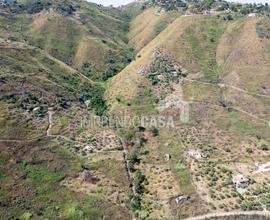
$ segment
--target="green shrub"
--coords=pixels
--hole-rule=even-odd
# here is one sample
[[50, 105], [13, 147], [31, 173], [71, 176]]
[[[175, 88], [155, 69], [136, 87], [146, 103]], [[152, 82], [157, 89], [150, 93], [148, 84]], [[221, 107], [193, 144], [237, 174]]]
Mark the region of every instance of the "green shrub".
[[253, 153], [253, 149], [251, 148], [246, 148], [246, 152], [250, 154]]
[[141, 171], [137, 170], [134, 174], [134, 184], [135, 190], [137, 194], [142, 194], [143, 190], [143, 188], [142, 184], [145, 179], [146, 178], [142, 175]]
[[80, 88], [82, 94], [79, 99], [82, 102], [84, 102], [88, 100], [90, 101], [90, 104], [88, 106], [89, 108], [94, 109], [97, 115], [101, 115], [105, 114], [108, 108], [107, 104], [104, 97], [105, 90], [100, 86], [98, 85], [93, 85], [86, 83], [84, 83]]
[[128, 169], [130, 172], [134, 172], [135, 171], [134, 166], [135, 164], [140, 162], [140, 161], [136, 153], [134, 152], [130, 153], [127, 157], [128, 163]]
[[261, 147], [262, 150], [264, 151], [268, 151], [269, 149], [269, 148], [266, 144], [262, 144]]
[[159, 129], [158, 129], [154, 127], [154, 128], [151, 129], [151, 131], [154, 137], [160, 136], [159, 135]]
[[234, 20], [232, 16], [233, 15], [228, 14], [230, 15], [227, 15], [226, 19], [230, 21], [233, 20]]
[[141, 201], [140, 197], [136, 196], [134, 196], [131, 201], [131, 209], [134, 213], [135, 212], [141, 209]]

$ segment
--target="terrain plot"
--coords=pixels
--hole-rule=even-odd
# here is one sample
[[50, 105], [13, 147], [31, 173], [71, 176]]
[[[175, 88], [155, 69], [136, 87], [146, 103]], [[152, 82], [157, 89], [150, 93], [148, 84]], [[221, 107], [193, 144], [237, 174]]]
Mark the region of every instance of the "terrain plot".
[[[191, 219], [218, 216], [222, 219], [242, 216], [257, 219], [269, 217], [270, 205], [270, 126], [270, 105], [269, 68], [270, 50], [269, 29], [270, 21], [263, 6], [259, 16], [246, 16], [243, 10], [252, 10], [244, 7], [239, 11], [217, 10], [216, 5], [193, 5], [187, 8], [183, 5], [166, 5], [136, 2], [121, 8], [108, 8], [80, 0], [34, 1], [27, 0], [0, 6], [0, 214], [5, 219]], [[92, 117], [102, 116], [106, 119], [130, 117], [137, 117], [133, 126], [117, 126], [105, 120], [97, 124], [91, 123]], [[140, 124], [140, 117], [171, 117], [174, 125], [164, 126]], [[189, 108], [189, 120], [184, 123], [180, 116], [179, 103], [187, 103]]]

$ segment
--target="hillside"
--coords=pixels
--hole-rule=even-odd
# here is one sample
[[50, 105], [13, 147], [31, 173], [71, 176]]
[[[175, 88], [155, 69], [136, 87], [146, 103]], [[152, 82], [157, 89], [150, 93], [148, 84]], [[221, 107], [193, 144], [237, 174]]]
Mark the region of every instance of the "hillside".
[[[269, 193], [268, 183], [269, 173], [262, 175], [253, 174], [251, 170], [256, 168], [254, 161], [263, 164], [270, 160], [267, 151], [263, 146], [269, 145], [269, 88], [265, 83], [270, 79], [267, 71], [269, 62], [269, 39], [265, 28], [270, 22], [268, 18], [256, 18], [236, 17], [232, 20], [227, 20], [226, 15], [204, 15], [182, 16], [175, 20], [139, 52], [135, 60], [116, 76], [112, 79], [107, 96], [112, 106], [111, 110], [113, 114], [119, 114], [140, 115], [163, 116], [167, 117], [179, 114], [177, 108], [167, 107], [159, 112], [155, 106], [173, 102], [170, 97], [175, 97], [189, 103], [189, 123], [185, 124], [178, 121], [174, 128], [160, 127], [158, 137], [149, 137], [146, 131], [147, 141], [137, 152], [140, 158], [139, 169], [147, 180], [145, 191], [140, 196], [141, 207], [138, 211], [139, 215], [151, 218], [167, 218], [182, 213], [182, 218], [192, 215], [199, 215], [210, 210], [217, 212], [235, 210], [260, 210], [263, 202], [267, 208]], [[245, 195], [238, 193], [232, 183], [232, 178], [240, 172], [254, 182], [248, 186], [249, 194]], [[189, 196], [190, 200], [177, 207], [171, 199], [183, 194]], [[164, 180], [164, 176], [173, 176], [179, 187], [169, 179]], [[161, 158], [165, 155], [170, 155], [169, 162]], [[169, 201], [168, 205], [161, 202], [165, 200]], [[201, 206], [201, 198], [206, 206]], [[155, 206], [162, 207], [160, 212]], [[149, 16], [145, 12], [138, 17], [145, 15]], [[180, 158], [176, 152], [181, 152]], [[133, 152], [131, 144], [129, 150]], [[142, 154], [147, 151], [147, 155]], [[257, 194], [259, 188], [261, 192]], [[260, 198], [258, 203], [257, 196]]]
[[[110, 138], [111, 147], [116, 150], [112, 154], [113, 159], [106, 163], [102, 162], [108, 158], [108, 141], [103, 142], [100, 130], [82, 128], [83, 117], [90, 114], [97, 115], [105, 114], [108, 109], [104, 96], [106, 80], [126, 65], [132, 57], [132, 52], [127, 45], [128, 17], [117, 9], [109, 9], [81, 1], [22, 1], [14, 5], [1, 5], [0, 25], [1, 29], [0, 44], [0, 85], [0, 125], [0, 143], [1, 155], [0, 159], [1, 181], [0, 212], [3, 219], [11, 219], [15, 218], [24, 219], [78, 219], [83, 218], [100, 219], [109, 216], [115, 219], [130, 219], [130, 212], [128, 208], [128, 202], [129, 186], [126, 174], [121, 143], [113, 131], [107, 131]], [[93, 161], [89, 158], [93, 153], [88, 153], [86, 149], [89, 145], [89, 141], [85, 136], [96, 136], [96, 145], [99, 149]], [[74, 179], [74, 186], [69, 184], [69, 179]], [[85, 179], [89, 173], [90, 168], [92, 177]], [[98, 71], [91, 68], [92, 63]], [[117, 179], [112, 178], [117, 173]], [[92, 189], [88, 190], [91, 183]], [[75, 185], [80, 183], [81, 187]]]
[[1, 37], [9, 39], [13, 41], [27, 42], [29, 44], [43, 49], [51, 55], [71, 66], [79, 70], [89, 77], [96, 80], [105, 80], [116, 74], [132, 59], [133, 55], [132, 49], [127, 46], [128, 39], [127, 35], [128, 31], [128, 16], [124, 13], [113, 11], [117, 9], [110, 10], [94, 4], [89, 4], [82, 1], [32, 1], [28, 1], [24, 1], [3, 9], [7, 14], [1, 17]]
[[[10, 219], [16, 216], [24, 219], [29, 215], [35, 218], [80, 218], [84, 216], [89, 216], [96, 218], [106, 215], [112, 216], [119, 215], [124, 218], [130, 215], [125, 208], [118, 207], [116, 212], [113, 203], [105, 201], [101, 196], [97, 197], [77, 194], [67, 188], [61, 186], [61, 181], [66, 178], [75, 176], [82, 172], [85, 165], [84, 159], [76, 157], [72, 149], [76, 149], [73, 143], [77, 143], [82, 148], [88, 144], [74, 140], [74, 136], [79, 135], [80, 121], [83, 115], [88, 113], [85, 103], [89, 99], [88, 109], [93, 110], [97, 113], [103, 113], [106, 109], [106, 105], [103, 99], [103, 88], [93, 82], [77, 71], [38, 48], [21, 43], [7, 43], [2, 40], [0, 44], [1, 50], [1, 97], [0, 123], [1, 171], [1, 205], [0, 214], [5, 219]], [[125, 173], [123, 168], [123, 179]]]
[[270, 134], [270, 88], [269, 84], [270, 46], [270, 20], [267, 14], [270, 8], [266, 5], [246, 5], [216, 1], [137, 1], [119, 8], [105, 7], [81, 0], [21, 0], [16, 2], [0, 4], [0, 213], [2, 219], [182, 219], [270, 219], [270, 172], [269, 168]]
[[144, 11], [133, 20], [130, 28], [129, 39], [130, 44], [133, 45], [136, 50], [140, 50], [141, 49], [145, 46], [152, 40], [180, 15], [179, 13], [175, 12], [168, 12], [162, 11], [162, 9], [157, 7], [155, 8], [150, 8]]

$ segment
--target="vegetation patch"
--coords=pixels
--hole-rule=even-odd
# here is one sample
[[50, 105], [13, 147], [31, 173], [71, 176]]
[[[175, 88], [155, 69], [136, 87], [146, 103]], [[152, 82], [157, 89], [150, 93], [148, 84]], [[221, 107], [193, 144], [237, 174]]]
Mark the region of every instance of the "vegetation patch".
[[262, 124], [260, 123], [258, 124], [254, 122], [249, 120], [238, 112], [234, 111], [228, 113], [228, 118], [226, 117], [221, 120], [218, 122], [218, 126], [223, 129], [227, 129], [229, 128], [238, 133], [239, 134], [243, 134], [260, 137], [260, 136], [266, 139], [266, 140], [270, 139], [268, 137], [269, 129], [267, 124]]
[[147, 71], [147, 77], [152, 83], [152, 85], [159, 85], [157, 84], [162, 83], [167, 86], [171, 83], [179, 83], [179, 80], [187, 76], [187, 73], [182, 71], [180, 66], [176, 64], [172, 57], [159, 51], [157, 51], [155, 55], [155, 57], [152, 63]]
[[269, 18], [265, 18], [261, 20], [256, 24], [256, 31], [258, 36], [262, 39], [269, 39], [270, 37], [270, 20]]
[[206, 81], [216, 82], [220, 81], [219, 80], [219, 68], [216, 62], [216, 50], [221, 36], [225, 30], [225, 24], [223, 20], [220, 20], [214, 17], [208, 17], [203, 19], [200, 23], [196, 25], [192, 25], [187, 28], [184, 36], [191, 49], [191, 53], [190, 56], [200, 64], [202, 68]]

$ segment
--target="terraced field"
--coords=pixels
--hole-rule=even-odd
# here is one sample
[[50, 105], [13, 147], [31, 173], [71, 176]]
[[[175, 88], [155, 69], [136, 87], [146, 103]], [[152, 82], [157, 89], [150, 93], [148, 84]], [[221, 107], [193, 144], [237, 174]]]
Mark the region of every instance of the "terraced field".
[[235, 12], [220, 11], [216, 12], [195, 13], [193, 7], [178, 10], [145, 3], [140, 1], [120, 8], [105, 7], [81, 0], [51, 1], [23, 0], [8, 5], [0, 4], [0, 213], [3, 219], [195, 219], [269, 219], [270, 203], [270, 174], [269, 170], [270, 150], [270, 88], [269, 84], [270, 46], [269, 30], [270, 22], [268, 16], [251, 17]]

